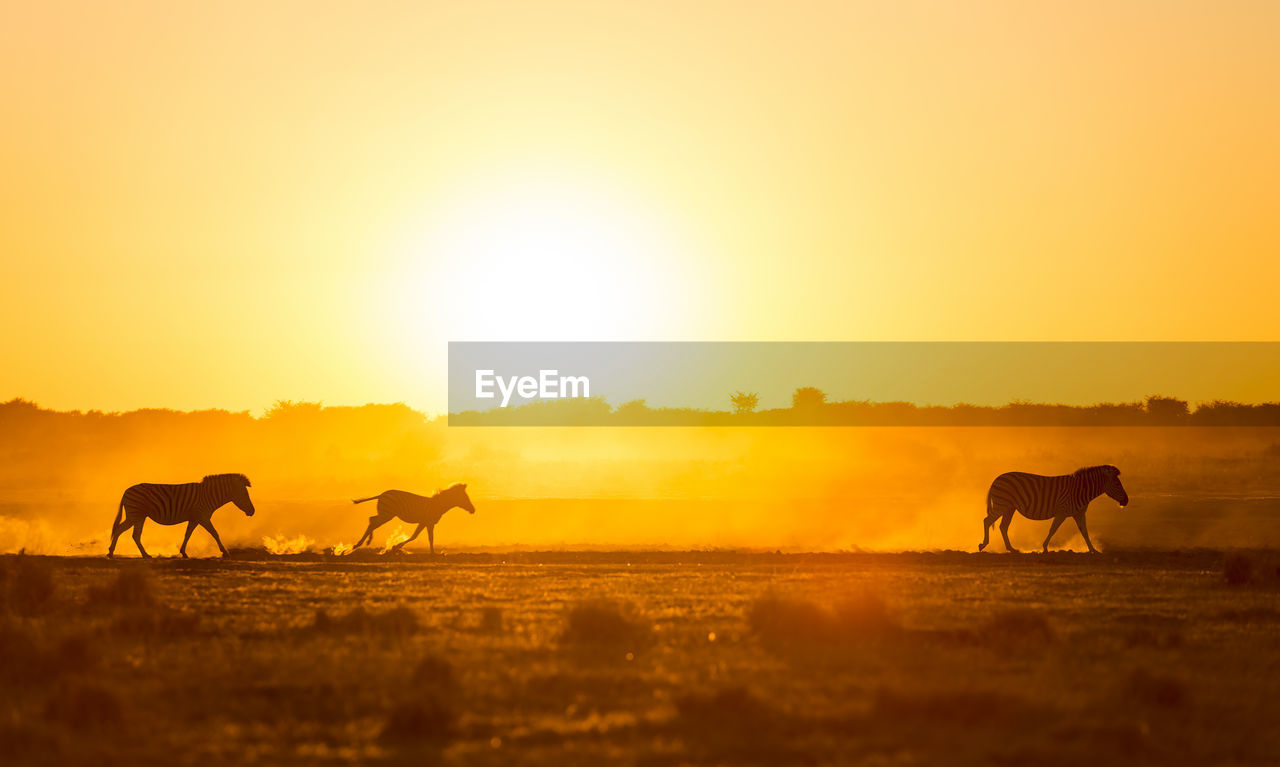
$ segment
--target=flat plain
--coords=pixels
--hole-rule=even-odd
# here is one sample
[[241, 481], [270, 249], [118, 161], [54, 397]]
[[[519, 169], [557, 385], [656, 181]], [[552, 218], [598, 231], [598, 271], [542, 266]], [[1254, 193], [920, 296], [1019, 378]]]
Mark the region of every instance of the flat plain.
[[7, 764], [403, 763], [506, 764], [1272, 764], [1279, 763], [1280, 589], [1273, 552], [1137, 551], [1011, 555], [949, 552], [889, 554], [777, 554], [721, 552], [571, 552], [331, 557], [317, 554], [277, 557], [240, 549], [226, 560], [155, 560], [13, 556], [0, 557], [0, 744]]

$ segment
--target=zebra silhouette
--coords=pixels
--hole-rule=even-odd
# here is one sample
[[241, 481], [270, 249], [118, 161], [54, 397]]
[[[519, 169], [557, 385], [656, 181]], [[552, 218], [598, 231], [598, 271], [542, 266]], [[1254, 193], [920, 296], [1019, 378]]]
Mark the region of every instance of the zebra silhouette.
[[1066, 518], [1072, 516], [1091, 553], [1096, 551], [1089, 537], [1085, 516], [1089, 503], [1104, 493], [1117, 501], [1122, 509], [1128, 504], [1129, 498], [1119, 478], [1120, 472], [1115, 466], [1103, 465], [1082, 468], [1069, 475], [1045, 476], [1020, 472], [1003, 473], [995, 479], [988, 493], [986, 518], [984, 522], [984, 538], [977, 550], [982, 551], [988, 545], [990, 528], [996, 519], [1001, 519], [1000, 529], [1007, 551], [1017, 552], [1010, 542], [1007, 532], [1015, 510], [1028, 519], [1037, 520], [1054, 519], [1043, 545], [1043, 551], [1047, 553], [1049, 541]]
[[150, 557], [142, 545], [141, 536], [144, 523], [149, 518], [163, 525], [187, 524], [180, 552], [182, 557], [187, 558], [186, 546], [197, 524], [207, 530], [217, 544], [224, 557], [228, 553], [211, 521], [213, 511], [230, 502], [252, 517], [256, 511], [247, 491], [251, 483], [245, 475], [232, 473], [205, 476], [201, 482], [180, 484], [137, 484], [127, 489], [123, 494], [113, 528], [108, 557], [113, 557], [118, 537], [132, 526], [136, 546], [144, 558]]
[[476, 509], [467, 495], [465, 484], [456, 484], [429, 497], [423, 496], [400, 490], [388, 490], [379, 495], [353, 500], [355, 505], [377, 499], [377, 513], [369, 518], [368, 527], [352, 550], [372, 541], [372, 535], [375, 530], [393, 518], [400, 518], [406, 522], [418, 524], [416, 530], [405, 540], [395, 545], [392, 550], [397, 551], [420, 535], [424, 528], [428, 531], [430, 550], [434, 555], [434, 527], [445, 513], [456, 506], [474, 514]]

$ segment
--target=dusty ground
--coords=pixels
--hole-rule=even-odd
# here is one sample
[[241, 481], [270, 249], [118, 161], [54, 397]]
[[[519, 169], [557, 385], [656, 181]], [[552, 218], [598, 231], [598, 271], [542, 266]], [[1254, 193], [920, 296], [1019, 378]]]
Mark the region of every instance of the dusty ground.
[[1028, 555], [916, 554], [784, 555], [712, 553], [586, 553], [277, 559], [242, 551], [232, 561], [0, 557], [0, 744], [7, 764], [107, 763], [221, 764], [346, 761], [480, 764], [733, 764], [1273, 764], [1279, 762], [1280, 592], [1272, 553], [1234, 554], [1228, 585], [1221, 552]]

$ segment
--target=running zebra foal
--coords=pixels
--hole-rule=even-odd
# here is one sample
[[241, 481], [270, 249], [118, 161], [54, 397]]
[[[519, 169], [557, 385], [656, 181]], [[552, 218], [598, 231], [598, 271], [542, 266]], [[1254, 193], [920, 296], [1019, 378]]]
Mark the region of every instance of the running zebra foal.
[[465, 484], [456, 484], [429, 497], [399, 490], [388, 490], [378, 495], [354, 500], [353, 503], [358, 504], [377, 499], [377, 513], [370, 517], [368, 527], [352, 550], [372, 541], [372, 536], [375, 530], [393, 518], [399, 518], [407, 522], [417, 524], [415, 531], [405, 540], [392, 547], [391, 551], [398, 551], [418, 537], [425, 527], [428, 533], [430, 550], [434, 555], [434, 527], [445, 513], [454, 507], [466, 509], [470, 514], [475, 514], [475, 508], [467, 494]]
[[1091, 501], [1104, 494], [1116, 500], [1122, 509], [1128, 504], [1129, 498], [1119, 478], [1120, 472], [1115, 466], [1104, 465], [1082, 468], [1069, 475], [1045, 476], [1020, 472], [1005, 473], [997, 477], [989, 490], [983, 540], [977, 550], [982, 551], [988, 545], [990, 528], [996, 519], [1001, 519], [1000, 528], [1007, 551], [1017, 552], [1010, 542], [1007, 532], [1015, 510], [1028, 519], [1037, 520], [1054, 519], [1043, 545], [1043, 551], [1047, 553], [1049, 541], [1067, 516], [1074, 519], [1090, 551], [1097, 553], [1088, 535], [1085, 513]]
[[122, 497], [113, 528], [108, 557], [113, 557], [118, 537], [132, 527], [132, 536], [142, 556], [150, 558], [142, 545], [141, 536], [144, 523], [149, 518], [163, 525], [187, 524], [180, 552], [185, 559], [187, 543], [197, 524], [208, 531], [225, 557], [228, 553], [211, 521], [211, 516], [214, 511], [230, 501], [248, 516], [254, 516], [255, 509], [248, 493], [250, 482], [246, 475], [230, 473], [205, 476], [201, 482], [180, 484], [138, 484], [127, 489]]

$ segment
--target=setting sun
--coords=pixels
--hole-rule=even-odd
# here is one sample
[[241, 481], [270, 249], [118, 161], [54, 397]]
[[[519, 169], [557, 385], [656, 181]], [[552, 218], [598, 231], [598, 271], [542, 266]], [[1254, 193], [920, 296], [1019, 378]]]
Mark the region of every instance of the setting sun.
[[406, 323], [419, 325], [437, 343], [450, 340], [641, 339], [672, 337], [698, 315], [698, 307], [709, 299], [697, 289], [702, 281], [690, 240], [670, 220], [633, 197], [615, 180], [583, 173], [533, 171], [463, 182], [446, 199], [435, 201], [412, 224], [396, 266], [387, 275]]

